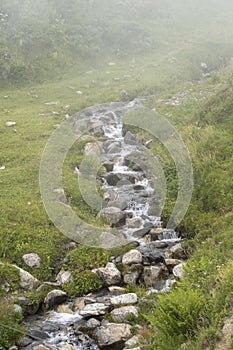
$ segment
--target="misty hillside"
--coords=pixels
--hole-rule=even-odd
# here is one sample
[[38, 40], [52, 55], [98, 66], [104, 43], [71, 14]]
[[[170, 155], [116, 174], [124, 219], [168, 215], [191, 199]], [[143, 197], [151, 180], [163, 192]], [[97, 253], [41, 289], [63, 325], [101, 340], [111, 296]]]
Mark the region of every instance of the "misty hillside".
[[[232, 45], [232, 25], [231, 14], [233, 10], [233, 5], [231, 1], [224, 1], [224, 6], [217, 1], [190, 1], [179, 0], [175, 2], [170, 0], [124, 1], [107, 1], [102, 0], [92, 1], [79, 0], [63, 1], [43, 0], [39, 1], [15, 0], [4, 1], [0, 0], [0, 63], [1, 85], [5, 81], [22, 84], [28, 81], [39, 80], [48, 77], [52, 78], [71, 68], [79, 69], [98, 66], [102, 61], [118, 59], [123, 60], [152, 54], [155, 61], [160, 57], [174, 51], [175, 53], [186, 52], [186, 59], [195, 65], [201, 60], [207, 60], [215, 67], [226, 63], [231, 55]], [[193, 45], [202, 58], [192, 57], [192, 49]], [[205, 48], [206, 43], [208, 47], [208, 53]]]
[[164, 350], [233, 350], [233, 184], [232, 180], [233, 168], [233, 0], [0, 0], [0, 350]]

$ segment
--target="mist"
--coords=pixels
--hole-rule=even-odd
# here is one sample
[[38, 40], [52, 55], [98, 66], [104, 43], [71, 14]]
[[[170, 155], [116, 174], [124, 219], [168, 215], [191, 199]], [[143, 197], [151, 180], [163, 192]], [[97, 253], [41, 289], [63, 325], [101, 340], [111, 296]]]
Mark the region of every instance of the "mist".
[[210, 1], [190, 0], [165, 1], [157, 0], [116, 1], [98, 0], [72, 0], [68, 2], [61, 0], [9, 0], [8, 2], [0, 0], [0, 28], [1, 32], [0, 47], [0, 76], [2, 85], [8, 82], [15, 83], [26, 83], [30, 81], [39, 81], [45, 78], [53, 78], [66, 72], [71, 69], [87, 69], [110, 60], [129, 60], [135, 58], [151, 57], [155, 64], [161, 57], [182, 55], [187, 61], [195, 66], [206, 60], [213, 69], [225, 64], [231, 59], [233, 47], [232, 40], [233, 27], [231, 15], [233, 8], [233, 2], [225, 0], [220, 3], [215, 0]]

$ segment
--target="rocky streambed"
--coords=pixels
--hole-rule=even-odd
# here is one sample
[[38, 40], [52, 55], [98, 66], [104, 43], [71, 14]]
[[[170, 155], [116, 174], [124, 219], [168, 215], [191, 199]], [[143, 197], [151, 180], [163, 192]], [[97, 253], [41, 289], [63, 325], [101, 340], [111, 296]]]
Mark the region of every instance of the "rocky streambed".
[[[86, 157], [94, 157], [99, 156], [102, 170], [96, 176], [102, 191], [103, 196], [97, 217], [102, 217], [123, 237], [133, 244], [134, 248], [123, 254], [116, 256], [111, 256], [106, 266], [92, 270], [101, 282], [103, 287], [100, 292], [95, 293], [72, 300], [68, 300], [65, 292], [58, 287], [72, 279], [72, 275], [67, 271], [61, 270], [58, 275], [56, 288], [48, 294], [43, 303], [47, 311], [42, 315], [33, 315], [23, 321], [28, 333], [19, 345], [20, 349], [35, 350], [58, 349], [68, 350], [77, 349], [130, 349], [140, 350], [138, 337], [132, 335], [130, 319], [137, 320], [140, 311], [138, 307], [138, 296], [134, 293], [126, 293], [125, 288], [129, 285], [145, 285], [148, 293], [158, 293], [167, 291], [175, 280], [184, 274], [183, 265], [186, 257], [179, 238], [175, 231], [163, 228], [160, 220], [161, 204], [162, 199], [156, 192], [156, 174], [151, 174], [145, 165], [145, 149], [151, 146], [152, 140], [143, 140], [144, 146], [137, 140], [137, 136], [124, 128], [121, 119], [124, 113], [142, 108], [142, 101], [136, 100], [129, 102], [112, 103], [88, 108], [74, 116], [74, 120], [82, 121], [92, 128], [92, 133], [100, 137], [101, 141], [88, 142], [85, 146], [84, 153]], [[77, 164], [75, 171], [82, 177], [84, 168]], [[87, 201], [95, 206], [95, 201], [91, 202], [88, 196]]]

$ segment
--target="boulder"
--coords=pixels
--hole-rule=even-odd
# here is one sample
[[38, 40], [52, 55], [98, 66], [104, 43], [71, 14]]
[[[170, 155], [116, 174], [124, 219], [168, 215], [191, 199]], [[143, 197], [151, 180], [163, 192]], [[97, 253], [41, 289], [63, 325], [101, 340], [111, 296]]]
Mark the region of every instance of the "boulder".
[[8, 127], [11, 127], [16, 125], [16, 122], [9, 121], [4, 124]]
[[57, 281], [59, 285], [61, 285], [69, 283], [72, 281], [72, 275], [70, 271], [61, 270], [56, 277], [56, 281]]
[[40, 281], [33, 276], [31, 274], [24, 270], [20, 268], [15, 265], [14, 265], [18, 270], [19, 268], [20, 282], [20, 287], [24, 289], [31, 290], [36, 287], [40, 284]]
[[135, 145], [137, 143], [136, 140], [135, 135], [134, 135], [129, 131], [127, 131], [125, 135], [124, 140], [125, 144]]
[[140, 247], [140, 251], [142, 254], [144, 263], [163, 263], [164, 261], [164, 255], [162, 251], [157, 249], [156, 248], [156, 242], [153, 242], [146, 245]]
[[125, 342], [125, 348], [130, 349], [131, 349], [136, 346], [137, 346], [138, 342], [139, 344], [139, 340], [138, 336], [133, 336], [133, 337], [129, 339], [129, 340]]
[[125, 341], [129, 339], [132, 335], [130, 330], [131, 326], [128, 324], [122, 323], [118, 324], [112, 323], [108, 323], [99, 327], [95, 330], [93, 334], [94, 336], [97, 340], [99, 346], [101, 347], [112, 346], [112, 349], [114, 349], [114, 345], [121, 343], [123, 345]]
[[108, 172], [112, 171], [114, 167], [114, 162], [108, 161], [106, 161], [102, 164], [103, 166], [106, 170]]
[[142, 221], [140, 217], [132, 217], [134, 218], [129, 218], [127, 224], [128, 222], [128, 227], [131, 228], [138, 228], [142, 225]]
[[133, 235], [134, 237], [138, 238], [142, 238], [147, 234], [150, 232], [151, 228], [150, 227], [146, 227], [141, 229], [140, 229], [134, 232]]
[[124, 265], [137, 264], [142, 262], [142, 256], [141, 252], [136, 249], [133, 249], [123, 255], [122, 260], [122, 262]]
[[35, 268], [39, 268], [40, 266], [41, 259], [40, 258], [38, 255], [39, 254], [33, 253], [28, 253], [30, 254], [25, 254], [23, 255], [23, 259], [26, 265], [32, 268], [35, 267]]
[[96, 274], [103, 284], [103, 285], [108, 286], [117, 285], [121, 283], [121, 273], [117, 268], [114, 263], [109, 263], [111, 262], [107, 263], [106, 267], [94, 269], [91, 271], [94, 272]]
[[59, 290], [54, 290], [50, 292], [49, 292], [45, 298], [44, 301], [44, 303], [47, 309], [48, 309], [54, 306], [65, 302], [67, 298], [67, 294], [63, 291]]
[[94, 318], [90, 318], [86, 323], [85, 327], [86, 329], [90, 329], [91, 330], [96, 328], [99, 327], [101, 323], [100, 322], [100, 321]]
[[127, 293], [129, 294], [124, 294], [112, 297], [111, 299], [110, 297], [110, 301], [112, 305], [126, 305], [133, 304], [137, 303], [138, 299], [137, 295], [134, 293]]
[[182, 243], [179, 243], [170, 248], [169, 252], [167, 253], [169, 254], [171, 258], [176, 259], [186, 259], [187, 257], [181, 244]]
[[152, 287], [154, 286], [156, 281], [159, 280], [167, 278], [169, 274], [167, 268], [163, 265], [156, 265], [158, 266], [153, 266], [145, 267], [143, 277], [144, 275], [144, 282], [147, 288], [148, 287]]
[[140, 276], [140, 273], [137, 271], [133, 271], [135, 272], [131, 272], [124, 275], [123, 279], [125, 284], [130, 285], [135, 285], [137, 282]]
[[114, 322], [126, 322], [128, 321], [130, 316], [135, 316], [133, 317], [138, 318], [138, 311], [136, 307], [132, 306], [122, 306], [124, 307], [117, 308], [112, 311], [111, 312], [110, 314]]
[[179, 264], [173, 268], [173, 274], [176, 278], [180, 278], [184, 277], [185, 273], [184, 267], [184, 263], [181, 263]]
[[126, 213], [121, 210], [121, 209], [114, 207], [108, 207], [103, 209], [98, 213], [98, 217], [101, 217], [106, 218], [107, 221], [112, 225], [116, 227], [119, 227], [124, 225], [126, 220]]
[[113, 207], [118, 208], [122, 210], [125, 210], [126, 209], [128, 204], [127, 201], [122, 198], [118, 198], [118, 199], [111, 201], [108, 202], [107, 207]]
[[89, 317], [96, 316], [105, 315], [109, 310], [110, 306], [109, 304], [99, 303], [95, 303], [93, 304], [89, 304], [85, 305], [85, 307], [79, 312], [81, 316], [85, 317]]

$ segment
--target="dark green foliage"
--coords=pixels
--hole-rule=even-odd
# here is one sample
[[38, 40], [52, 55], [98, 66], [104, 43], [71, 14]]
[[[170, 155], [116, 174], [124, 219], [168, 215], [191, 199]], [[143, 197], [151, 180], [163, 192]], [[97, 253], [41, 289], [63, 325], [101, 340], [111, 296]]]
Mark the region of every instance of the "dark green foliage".
[[70, 297], [75, 297], [84, 295], [97, 290], [101, 288], [103, 286], [102, 285], [97, 277], [93, 272], [86, 270], [81, 272], [76, 271], [72, 274], [73, 278], [73, 281], [63, 286], [63, 288], [67, 293]]
[[13, 266], [9, 264], [0, 264], [0, 295], [6, 293], [4, 288], [3, 287], [6, 283], [8, 284], [11, 291], [17, 290], [19, 287], [19, 283], [20, 279], [19, 274], [19, 270]]

